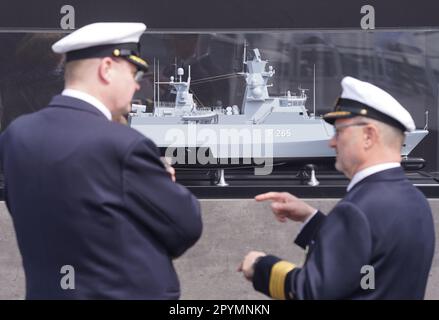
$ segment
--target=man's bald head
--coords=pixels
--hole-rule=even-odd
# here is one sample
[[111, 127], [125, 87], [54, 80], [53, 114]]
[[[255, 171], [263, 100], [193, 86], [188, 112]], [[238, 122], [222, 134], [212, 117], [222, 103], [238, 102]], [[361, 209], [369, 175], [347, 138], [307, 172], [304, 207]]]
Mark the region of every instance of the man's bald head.
[[101, 59], [97, 58], [90, 58], [92, 59], [87, 59], [71, 61], [65, 64], [65, 73], [64, 75], [66, 87], [73, 86], [79, 83], [89, 83], [98, 79], [98, 70]]

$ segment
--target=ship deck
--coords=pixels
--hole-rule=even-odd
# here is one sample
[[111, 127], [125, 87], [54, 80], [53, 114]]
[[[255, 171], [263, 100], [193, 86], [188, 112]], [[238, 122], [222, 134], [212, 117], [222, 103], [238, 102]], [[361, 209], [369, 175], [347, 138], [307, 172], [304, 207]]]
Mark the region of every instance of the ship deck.
[[[230, 185], [226, 186], [219, 186], [215, 184], [218, 179], [217, 169], [195, 169], [177, 168], [176, 173], [177, 181], [185, 186], [201, 199], [245, 199], [252, 198], [258, 194], [270, 191], [289, 192], [301, 198], [340, 198], [345, 195], [347, 186], [350, 182], [344, 175], [334, 170], [324, 166], [316, 169], [316, 177], [319, 182], [318, 186], [309, 186], [308, 182], [310, 178], [307, 170], [305, 175], [301, 167], [294, 165], [287, 165], [277, 165], [270, 175], [260, 176], [254, 175], [254, 168], [225, 168], [224, 173], [225, 181]], [[411, 170], [407, 167], [406, 174], [410, 181], [416, 186], [429, 198], [439, 198], [439, 173], [432, 174], [422, 170]]]
[[[224, 177], [229, 186], [219, 186], [215, 184], [218, 179], [218, 169], [213, 167], [209, 168], [192, 168], [176, 167], [177, 182], [185, 186], [201, 199], [249, 199], [258, 194], [271, 191], [288, 192], [302, 198], [339, 198], [344, 197], [349, 180], [342, 174], [334, 170], [334, 162], [320, 163], [316, 164], [316, 177], [319, 182], [318, 186], [309, 186], [308, 182], [310, 179], [309, 170], [304, 170], [305, 163], [278, 163], [274, 166], [273, 171], [270, 175], [254, 175], [254, 167], [245, 166], [229, 167], [224, 168]], [[403, 162], [408, 179], [423, 192], [427, 198], [439, 198], [439, 172], [430, 173], [422, 169], [423, 163], [414, 159]], [[3, 182], [3, 177], [0, 172], [0, 201], [4, 201]]]

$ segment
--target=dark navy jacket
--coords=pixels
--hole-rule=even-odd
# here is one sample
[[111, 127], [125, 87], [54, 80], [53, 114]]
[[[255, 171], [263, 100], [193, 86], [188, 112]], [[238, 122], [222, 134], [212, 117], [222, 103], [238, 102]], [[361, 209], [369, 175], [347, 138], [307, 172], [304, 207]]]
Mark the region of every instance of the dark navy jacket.
[[[199, 204], [196, 198], [185, 188], [171, 181], [160, 160], [156, 146], [141, 134], [124, 125], [111, 122], [98, 110], [82, 100], [64, 96], [55, 96], [48, 107], [38, 112], [20, 117], [10, 125], [0, 138], [0, 156], [5, 178], [5, 196], [7, 206], [12, 216], [26, 276], [27, 298], [120, 299], [174, 299], [180, 296], [179, 282], [171, 260], [181, 255], [200, 238], [202, 226]], [[60, 272], [64, 265], [73, 266], [75, 273], [75, 289], [62, 290], [60, 283], [65, 274]]]
[[[319, 211], [304, 228], [296, 239], [296, 244], [308, 250], [306, 261], [303, 266], [292, 269], [285, 278], [285, 297], [300, 299], [423, 299], [434, 252], [435, 240], [434, 225], [430, 207], [423, 194], [408, 181], [404, 174], [403, 169], [399, 167], [376, 173], [359, 182], [336, 206], [327, 217]], [[269, 294], [270, 270], [280, 259], [274, 256], [267, 256], [257, 262], [253, 282], [255, 289]], [[370, 267], [362, 270], [363, 266], [372, 266], [374, 271], [374, 289], [370, 289]], [[361, 284], [363, 276], [365, 281], [362, 288]]]

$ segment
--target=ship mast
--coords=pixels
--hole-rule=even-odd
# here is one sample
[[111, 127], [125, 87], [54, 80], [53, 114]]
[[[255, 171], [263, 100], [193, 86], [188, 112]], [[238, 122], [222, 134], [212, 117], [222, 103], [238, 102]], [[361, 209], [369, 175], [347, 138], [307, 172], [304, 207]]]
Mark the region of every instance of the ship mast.
[[315, 65], [314, 63], [313, 70], [313, 114], [315, 119], [316, 115], [316, 107], [315, 107], [316, 105], [315, 100], [316, 102], [315, 87]]
[[154, 56], [153, 65], [153, 101], [154, 113], [156, 110], [156, 88], [155, 90], [156, 82], [156, 60]]
[[157, 62], [157, 103], [159, 108], [160, 106], [160, 91], [159, 87], [160, 79], [160, 75], [159, 60]]
[[245, 73], [245, 69], [246, 57], [246, 51], [247, 43], [245, 40], [244, 44], [243, 57], [243, 68], [242, 72]]

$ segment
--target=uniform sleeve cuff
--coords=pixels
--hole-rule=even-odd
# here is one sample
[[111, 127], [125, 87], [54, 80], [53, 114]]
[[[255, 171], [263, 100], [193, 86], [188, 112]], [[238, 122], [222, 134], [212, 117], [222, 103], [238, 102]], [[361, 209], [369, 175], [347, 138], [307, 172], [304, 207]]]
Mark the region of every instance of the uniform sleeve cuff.
[[284, 261], [277, 257], [268, 255], [262, 258], [255, 264], [254, 268], [253, 285], [256, 290], [276, 299], [287, 299], [286, 291], [287, 293], [286, 283], [290, 273], [295, 267], [295, 265], [286, 261]]

